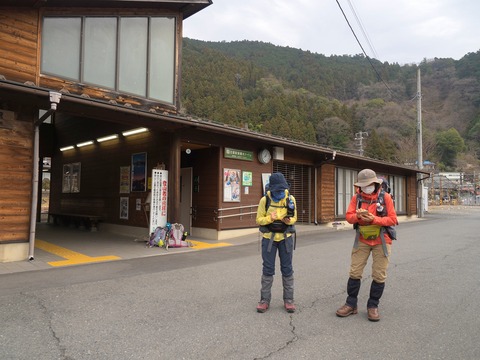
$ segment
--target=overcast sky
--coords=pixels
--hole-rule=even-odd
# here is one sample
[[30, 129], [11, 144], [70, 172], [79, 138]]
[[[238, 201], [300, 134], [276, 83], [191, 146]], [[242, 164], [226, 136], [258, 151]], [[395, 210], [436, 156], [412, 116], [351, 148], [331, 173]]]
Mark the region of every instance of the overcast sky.
[[[480, 51], [480, 0], [338, 0], [363, 48], [368, 56], [383, 61], [402, 64], [421, 62], [425, 58], [452, 58], [457, 60], [468, 53]], [[326, 55], [355, 55], [363, 52], [345, 19], [336, 0], [213, 0], [213, 4], [184, 21], [184, 37], [201, 40], [212, 41], [258, 40], [281, 46], [287, 46]], [[363, 28], [358, 25], [359, 20]]]

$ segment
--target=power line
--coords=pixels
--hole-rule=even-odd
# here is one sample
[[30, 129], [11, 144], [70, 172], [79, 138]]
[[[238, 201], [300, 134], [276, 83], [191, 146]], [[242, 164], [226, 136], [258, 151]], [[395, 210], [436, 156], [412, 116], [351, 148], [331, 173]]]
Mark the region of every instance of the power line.
[[352, 12], [356, 19], [358, 25], [363, 34], [364, 37], [372, 53], [377, 60], [379, 58], [375, 49], [370, 39], [358, 13], [356, 10], [354, 5], [351, 0], [347, 0], [350, 8]]
[[350, 29], [361, 49], [363, 53], [367, 59], [375, 73], [376, 73], [378, 80], [382, 82], [392, 95], [396, 95], [393, 91], [383, 79], [373, 64], [370, 58], [367, 54], [351, 25], [343, 9], [338, 0], [336, 0], [336, 2], [342, 13]]

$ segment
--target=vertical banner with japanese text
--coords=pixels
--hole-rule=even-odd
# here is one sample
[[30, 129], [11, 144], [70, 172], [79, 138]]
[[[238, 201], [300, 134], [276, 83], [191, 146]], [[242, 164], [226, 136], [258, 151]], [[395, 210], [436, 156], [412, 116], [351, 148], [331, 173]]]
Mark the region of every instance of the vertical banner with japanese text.
[[168, 192], [168, 171], [166, 170], [152, 169], [152, 186], [151, 193], [150, 216], [150, 234], [155, 231], [156, 227], [165, 227], [167, 222], [167, 214]]

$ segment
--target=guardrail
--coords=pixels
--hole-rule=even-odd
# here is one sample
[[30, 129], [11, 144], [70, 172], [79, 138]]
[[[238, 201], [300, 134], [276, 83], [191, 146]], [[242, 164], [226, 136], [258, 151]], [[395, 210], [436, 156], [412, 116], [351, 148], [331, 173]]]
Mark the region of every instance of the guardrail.
[[242, 221], [244, 217], [248, 217], [255, 220], [257, 212], [258, 204], [253, 205], [248, 205], [233, 207], [223, 208], [201, 207], [191, 207], [191, 214], [193, 219], [199, 221], [212, 221], [221, 223], [223, 219], [232, 218], [237, 218]]
[[[249, 214], [250, 218], [252, 218], [256, 217], [257, 212], [258, 204], [254, 204], [256, 205], [247, 205], [235, 207], [223, 208], [218, 209], [214, 211], [215, 215], [215, 221], [219, 221], [222, 222], [222, 219], [226, 218], [239, 217], [240, 221], [244, 216], [248, 216]], [[229, 212], [232, 211], [238, 211], [237, 213], [231, 214], [225, 214], [225, 212]], [[254, 208], [254, 211], [252, 211], [252, 208]]]

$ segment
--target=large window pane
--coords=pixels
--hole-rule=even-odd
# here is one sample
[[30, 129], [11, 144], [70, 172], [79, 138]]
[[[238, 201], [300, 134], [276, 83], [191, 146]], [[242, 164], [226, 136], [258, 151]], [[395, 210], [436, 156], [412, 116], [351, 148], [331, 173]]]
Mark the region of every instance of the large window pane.
[[146, 96], [147, 50], [148, 18], [122, 18], [120, 21], [120, 34], [119, 85], [119, 90], [135, 94], [142, 96]]
[[355, 193], [355, 189], [354, 185], [357, 174], [357, 170], [352, 170], [340, 168], [336, 168], [336, 216], [340, 217], [344, 217], [345, 215], [351, 200]]
[[85, 43], [84, 66], [84, 81], [91, 83], [96, 84], [110, 88], [115, 88], [116, 61], [117, 27], [117, 19], [112, 17], [106, 18], [98, 18], [90, 17], [85, 19]]
[[406, 211], [406, 207], [405, 186], [406, 178], [404, 177], [399, 176], [394, 178], [393, 187], [392, 191], [395, 197], [395, 205], [397, 213], [403, 213]]
[[337, 202], [336, 200], [337, 210], [336, 215], [343, 215], [345, 212], [345, 204], [344, 183], [344, 171], [341, 169], [337, 168], [337, 189], [336, 187]]
[[43, 24], [41, 70], [44, 73], [105, 88], [150, 98], [171, 104], [175, 103], [176, 67], [176, 17], [147, 17], [87, 16], [79, 17], [45, 17]]
[[174, 103], [174, 84], [175, 62], [175, 20], [172, 18], [151, 18], [150, 60], [149, 89], [149, 97], [164, 101], [170, 103]]
[[81, 18], [50, 18], [46, 17], [43, 22], [42, 49], [42, 57], [41, 66], [42, 72], [49, 73], [76, 80], [79, 80], [80, 58], [81, 24]]

